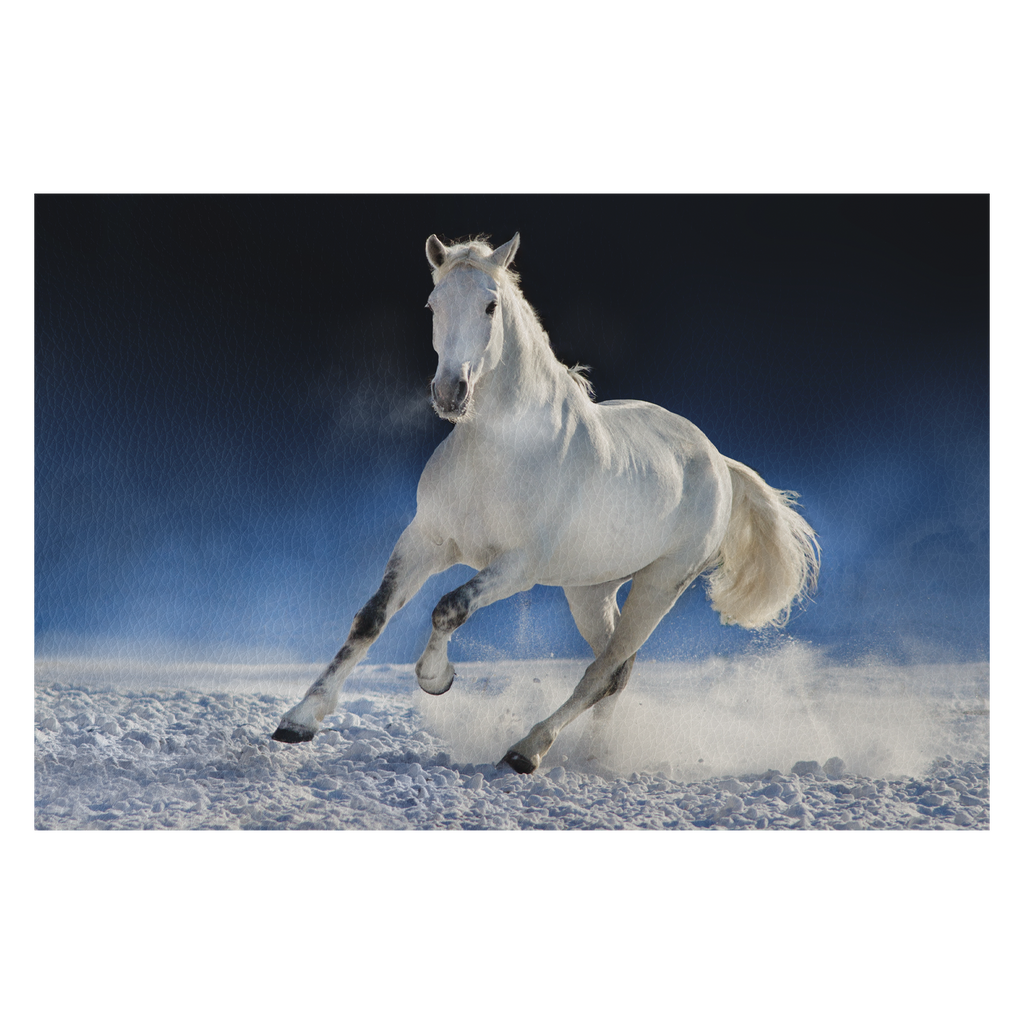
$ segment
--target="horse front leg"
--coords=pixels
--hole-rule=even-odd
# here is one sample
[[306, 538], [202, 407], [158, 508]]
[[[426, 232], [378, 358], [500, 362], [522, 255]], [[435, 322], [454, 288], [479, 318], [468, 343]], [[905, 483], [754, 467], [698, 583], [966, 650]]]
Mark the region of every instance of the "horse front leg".
[[414, 596], [430, 576], [454, 564], [446, 546], [438, 546], [421, 532], [414, 521], [401, 536], [389, 560], [381, 583], [376, 592], [355, 616], [346, 641], [329, 665], [308, 690], [302, 701], [284, 715], [272, 739], [287, 743], [305, 742], [312, 739], [323, 719], [335, 710], [343, 683], [354, 667], [362, 660], [393, 614]]
[[432, 613], [432, 634], [416, 666], [418, 684], [427, 694], [438, 695], [448, 692], [454, 680], [456, 670], [446, 655], [451, 634], [478, 609], [533, 587], [533, 579], [527, 569], [525, 556], [517, 552], [511, 552], [501, 556], [459, 588], [443, 596]]

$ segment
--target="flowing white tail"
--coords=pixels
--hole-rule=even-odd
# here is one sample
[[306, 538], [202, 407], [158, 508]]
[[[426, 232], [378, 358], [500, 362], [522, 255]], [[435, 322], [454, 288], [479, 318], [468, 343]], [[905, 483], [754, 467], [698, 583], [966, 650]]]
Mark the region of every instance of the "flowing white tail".
[[804, 599], [815, 589], [820, 561], [820, 551], [813, 528], [793, 509], [798, 494], [772, 488], [753, 469], [726, 457], [733, 485], [732, 511], [726, 533], [720, 548], [720, 562], [707, 579], [708, 596], [724, 624], [737, 624], [753, 630], [767, 625], [784, 626], [788, 620], [792, 605]]

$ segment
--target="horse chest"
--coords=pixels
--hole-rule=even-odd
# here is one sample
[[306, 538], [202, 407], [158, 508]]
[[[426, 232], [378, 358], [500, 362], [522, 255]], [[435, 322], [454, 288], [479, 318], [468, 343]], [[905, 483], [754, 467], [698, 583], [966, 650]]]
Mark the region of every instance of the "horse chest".
[[457, 444], [452, 436], [436, 451], [422, 474], [418, 491], [418, 511], [433, 523], [439, 539], [453, 539], [464, 549], [483, 546], [490, 549], [512, 545], [535, 533], [540, 522], [549, 520], [553, 509], [562, 499], [561, 492], [566, 479], [558, 472], [551, 452], [536, 447]]

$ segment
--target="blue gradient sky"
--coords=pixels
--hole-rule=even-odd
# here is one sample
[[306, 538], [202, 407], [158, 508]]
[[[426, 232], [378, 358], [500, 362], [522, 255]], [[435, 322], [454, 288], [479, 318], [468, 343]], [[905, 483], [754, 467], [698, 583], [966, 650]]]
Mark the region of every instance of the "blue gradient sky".
[[[432, 415], [425, 396], [435, 363], [425, 302], [431, 283], [422, 245], [432, 231], [448, 239], [487, 231], [496, 245], [520, 230], [519, 268], [526, 297], [537, 309], [560, 359], [590, 364], [599, 399], [634, 397], [660, 403], [694, 421], [723, 453], [755, 467], [775, 486], [798, 491], [824, 548], [820, 593], [786, 631], [845, 660], [875, 653], [906, 660], [988, 657], [988, 197], [585, 197], [507, 196], [173, 197], [45, 196], [37, 199], [36, 297], [37, 349], [36, 623], [38, 653], [324, 661], [341, 645], [352, 616], [376, 586], [393, 542], [413, 515], [418, 471], [450, 427]], [[478, 613], [454, 638], [453, 658], [586, 656], [560, 591], [538, 588]], [[720, 624], [699, 589], [686, 594], [643, 651], [665, 660], [758, 649], [770, 641]], [[434, 581], [394, 620], [369, 657], [377, 661], [415, 661], [436, 599], [471, 573], [455, 568]]]

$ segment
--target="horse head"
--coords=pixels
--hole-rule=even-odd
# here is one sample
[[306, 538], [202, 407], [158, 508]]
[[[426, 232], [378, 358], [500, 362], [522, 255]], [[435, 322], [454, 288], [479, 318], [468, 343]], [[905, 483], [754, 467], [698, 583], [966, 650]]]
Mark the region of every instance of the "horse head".
[[432, 404], [438, 415], [453, 422], [463, 419], [470, 411], [475, 386], [500, 363], [504, 342], [501, 283], [519, 245], [519, 234], [493, 252], [479, 240], [447, 247], [433, 234], [426, 242], [426, 256], [434, 271], [435, 286], [426, 304], [433, 314], [433, 346], [438, 355], [438, 367], [431, 384]]

